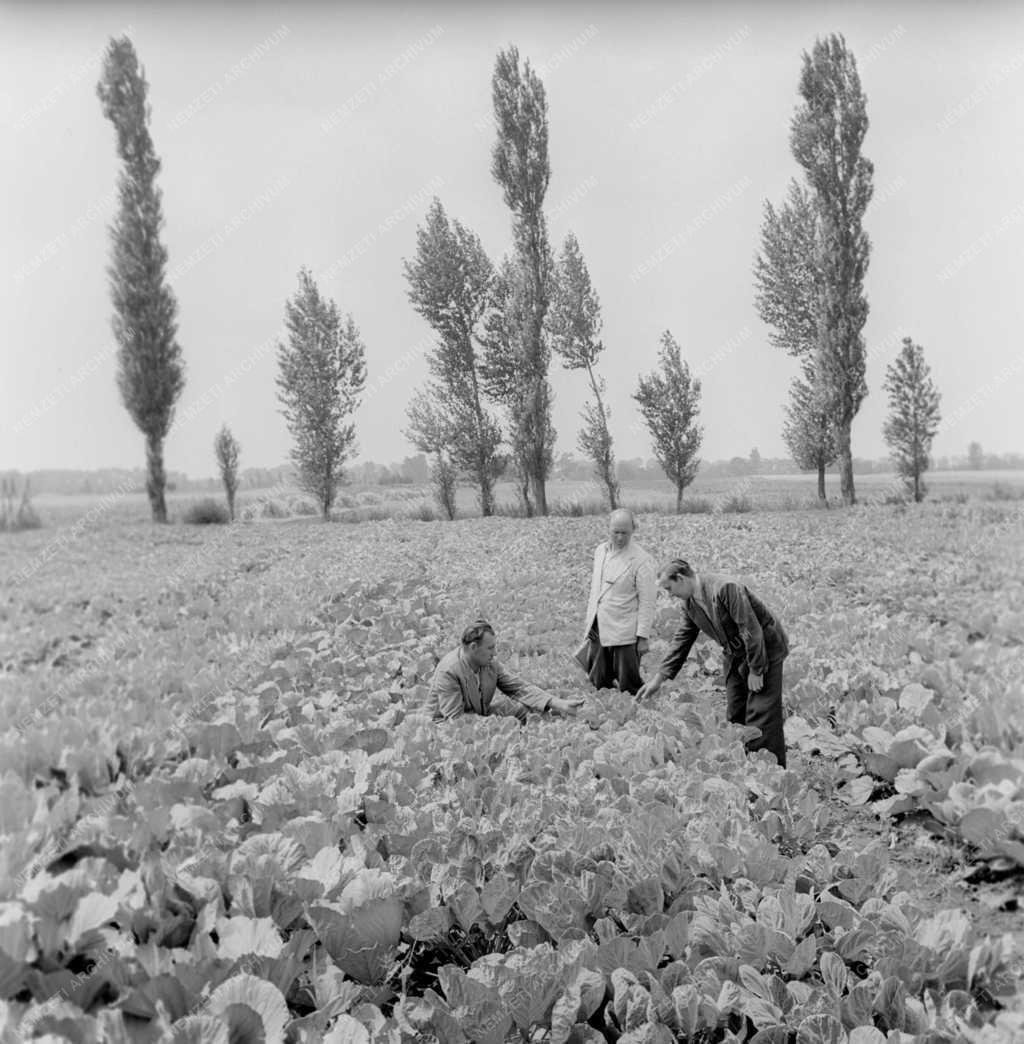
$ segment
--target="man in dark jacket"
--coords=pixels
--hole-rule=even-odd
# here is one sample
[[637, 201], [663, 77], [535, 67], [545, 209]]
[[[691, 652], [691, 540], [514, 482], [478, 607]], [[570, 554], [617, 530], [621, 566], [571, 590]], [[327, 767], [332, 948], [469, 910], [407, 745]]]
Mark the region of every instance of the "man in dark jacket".
[[657, 674], [639, 690], [638, 699], [654, 696], [664, 681], [674, 678], [682, 666], [699, 634], [703, 632], [723, 646], [728, 721], [760, 728], [761, 736], [747, 742], [747, 751], [765, 749], [773, 753], [781, 767], [787, 766], [783, 728], [782, 689], [783, 661], [789, 651], [788, 637], [782, 625], [761, 601], [741, 583], [717, 574], [697, 574], [684, 559], [673, 559], [661, 568], [658, 577], [659, 588], [683, 602], [684, 620], [674, 634]]
[[549, 694], [509, 673], [495, 659], [496, 638], [493, 628], [486, 621], [478, 620], [464, 631], [460, 647], [446, 654], [437, 665], [430, 687], [430, 699], [434, 707], [433, 721], [451, 720], [464, 714], [515, 716], [522, 723], [530, 710], [572, 715], [584, 702], [582, 698], [563, 698]]

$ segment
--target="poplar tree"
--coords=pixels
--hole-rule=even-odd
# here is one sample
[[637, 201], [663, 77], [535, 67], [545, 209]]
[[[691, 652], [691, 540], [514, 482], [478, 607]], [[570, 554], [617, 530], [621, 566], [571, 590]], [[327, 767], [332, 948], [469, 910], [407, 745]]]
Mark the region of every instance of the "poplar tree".
[[291, 454], [301, 488], [317, 499], [324, 520], [328, 520], [339, 484], [344, 480], [344, 465], [355, 452], [355, 426], [351, 419], [360, 402], [366, 379], [365, 349], [351, 315], [343, 321], [334, 301], [324, 299], [307, 268], [299, 272], [299, 291], [284, 305], [288, 341], [278, 343], [278, 397], [294, 444]]
[[689, 365], [682, 360], [680, 347], [667, 329], [662, 335], [658, 370], [639, 378], [638, 387], [632, 398], [637, 401], [652, 438], [652, 446], [658, 463], [676, 488], [676, 512], [681, 511], [684, 490], [695, 478], [700, 462], [697, 456], [703, 439], [703, 428], [697, 424], [702, 382], [692, 376]]
[[802, 470], [812, 470], [818, 473], [818, 499], [826, 504], [825, 472], [827, 467], [835, 462], [836, 454], [831, 422], [827, 411], [816, 388], [813, 370], [806, 366], [803, 379], [795, 377], [790, 388], [790, 399], [785, 409], [785, 421], [783, 429], [783, 438], [796, 465]]
[[416, 393], [407, 408], [408, 426], [403, 434], [414, 446], [431, 460], [431, 478], [434, 486], [435, 498], [449, 521], [455, 519], [456, 511], [457, 469], [452, 457], [452, 423], [439, 409], [428, 391], [421, 391]]
[[230, 521], [234, 521], [235, 515], [235, 499], [238, 487], [238, 464], [240, 452], [240, 446], [228, 427], [224, 424], [214, 440], [214, 449], [217, 462], [228, 505]]
[[168, 254], [159, 237], [164, 223], [161, 192], [155, 182], [161, 168], [149, 130], [151, 111], [147, 103], [148, 85], [130, 38], [123, 37], [109, 41], [97, 90], [103, 113], [115, 129], [121, 169], [118, 175], [118, 209], [110, 229], [112, 248], [108, 274], [113, 306], [112, 329], [117, 345], [117, 383], [124, 406], [145, 438], [147, 470], [146, 486], [153, 522], [167, 522], [163, 444], [173, 421], [175, 405], [185, 386], [182, 352], [177, 340], [177, 301], [165, 277]]
[[548, 377], [550, 350], [545, 334], [545, 317], [550, 303], [553, 266], [543, 206], [550, 176], [547, 102], [543, 84], [527, 60], [521, 67], [518, 50], [513, 46], [498, 53], [492, 80], [492, 96], [497, 136], [492, 151], [491, 173], [502, 189], [505, 202], [512, 212], [515, 276], [511, 286], [518, 297], [516, 313], [520, 320], [507, 338], [490, 342], [511, 353], [512, 359], [488, 359], [491, 370], [513, 365], [519, 382], [503, 400], [513, 429], [514, 458], [525, 471], [524, 482], [529, 488], [527, 507], [547, 515], [546, 481], [552, 467], [555, 432], [551, 418], [552, 393]]
[[804, 52], [799, 91], [803, 100], [792, 120], [790, 140], [793, 155], [803, 170], [813, 196], [817, 225], [814, 259], [817, 283], [816, 382], [833, 427], [844, 503], [855, 504], [851, 438], [852, 423], [867, 393], [865, 344], [862, 333], [869, 311], [864, 286], [871, 246], [862, 221], [873, 192], [873, 164], [860, 153], [868, 127], [867, 104], [853, 55], [841, 35], [831, 34], [826, 40], [817, 40], [810, 54]]
[[596, 363], [604, 348], [599, 336], [602, 325], [599, 300], [593, 289], [588, 271], [576, 237], [570, 232], [566, 238], [558, 264], [554, 296], [548, 319], [554, 351], [561, 357], [566, 370], [586, 370], [593, 398], [585, 404], [582, 413], [583, 425], [578, 436], [578, 447], [594, 464], [595, 475], [605, 487], [611, 511], [618, 507], [620, 489], [615, 473], [615, 462], [606, 406], [603, 397], [606, 387], [604, 380], [596, 374]]
[[[417, 230], [417, 251], [414, 260], [403, 262], [410, 302], [438, 335], [439, 343], [426, 359], [432, 378], [423, 393], [433, 405], [428, 427], [430, 444], [440, 439], [450, 464], [472, 476], [477, 485], [481, 515], [490, 516], [494, 509], [494, 485], [506, 465], [500, 451], [502, 435], [498, 422], [485, 407], [478, 349], [493, 278], [493, 268], [478, 237], [456, 220], [450, 221], [439, 199], [433, 199], [425, 226]], [[422, 403], [409, 413], [412, 430], [421, 434]], [[442, 470], [445, 484], [453, 478], [451, 465]], [[437, 457], [438, 450], [426, 450], [419, 441], [416, 447]], [[448, 511], [446, 499], [441, 504]]]
[[817, 240], [814, 195], [795, 180], [790, 181], [785, 202], [777, 209], [766, 199], [760, 233], [761, 249], [754, 262], [755, 301], [760, 317], [769, 327], [768, 343], [793, 357], [806, 360], [813, 356], [817, 345], [819, 280], [816, 265]]
[[922, 476], [929, 466], [931, 446], [941, 418], [939, 410], [941, 396], [935, 387], [921, 346], [914, 343], [910, 337], [904, 337], [900, 353], [887, 368], [884, 387], [888, 394], [890, 414], [883, 427], [884, 438], [891, 450], [898, 474], [903, 478], [915, 501], [920, 503], [926, 491]]
[[782, 436], [799, 468], [818, 471], [818, 498], [826, 504], [825, 469], [837, 458], [828, 403], [821, 387], [822, 377], [817, 363], [818, 325], [821, 283], [816, 263], [817, 245], [817, 222], [813, 195], [795, 180], [790, 183], [785, 202], [776, 210], [769, 201], [765, 201], [761, 235], [761, 251], [754, 260], [755, 302], [761, 318], [769, 327], [769, 343], [801, 361], [801, 374], [792, 380]]
[[[513, 259], [506, 256], [495, 274], [491, 287], [490, 306], [484, 321], [484, 350], [481, 373], [486, 393], [495, 401], [503, 404], [510, 419], [508, 439], [513, 467], [518, 481], [519, 495], [525, 514], [531, 518], [535, 513], [532, 478], [535, 445], [539, 442], [547, 447], [548, 468], [552, 462], [555, 432], [551, 424], [550, 410], [536, 417], [530, 411], [530, 396], [534, 386], [523, 380], [518, 347], [528, 305], [522, 270]], [[539, 434], [535, 435], [534, 420], [544, 426]]]

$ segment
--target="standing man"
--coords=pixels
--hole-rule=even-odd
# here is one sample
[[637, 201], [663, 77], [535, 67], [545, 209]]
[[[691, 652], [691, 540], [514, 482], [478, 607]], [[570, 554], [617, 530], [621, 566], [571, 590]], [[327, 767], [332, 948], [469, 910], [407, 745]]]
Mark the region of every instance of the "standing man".
[[610, 514], [608, 540], [598, 545], [594, 552], [592, 578], [584, 628], [585, 641], [577, 655], [596, 689], [618, 687], [621, 691], [636, 694], [643, 683], [639, 670], [641, 657], [648, 651], [657, 591], [654, 564], [649, 554], [632, 540], [636, 525], [631, 511], [619, 508]]
[[435, 708], [433, 718], [434, 722], [450, 720], [466, 714], [515, 716], [522, 723], [530, 710], [572, 715], [583, 703], [582, 698], [566, 699], [551, 695], [507, 672], [495, 659], [496, 638], [492, 626], [484, 620], [478, 620], [464, 631], [460, 646], [445, 655], [438, 663], [430, 686], [430, 699]]
[[701, 630], [723, 646], [728, 720], [733, 723], [756, 726], [762, 734], [746, 744], [748, 752], [765, 749], [773, 753], [781, 767], [787, 767], [783, 725], [782, 690], [783, 662], [789, 650], [788, 637], [781, 623], [756, 596], [740, 583], [718, 574], [697, 574], [684, 559], [672, 559], [658, 573], [658, 586], [683, 603], [684, 618], [681, 625], [674, 634], [658, 672], [637, 694], [640, 699], [655, 695], [664, 681], [674, 679]]

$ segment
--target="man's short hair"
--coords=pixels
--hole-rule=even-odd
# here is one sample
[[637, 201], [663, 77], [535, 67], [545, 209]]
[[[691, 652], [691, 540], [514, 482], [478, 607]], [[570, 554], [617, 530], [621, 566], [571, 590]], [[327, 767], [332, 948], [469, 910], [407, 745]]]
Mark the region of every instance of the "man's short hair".
[[468, 646], [479, 642], [485, 634], [489, 633], [494, 635], [494, 629], [486, 620], [478, 619], [464, 630], [461, 640], [463, 646]]
[[675, 580], [681, 577], [691, 578], [695, 575], [692, 567], [685, 559], [679, 558], [674, 558], [663, 565], [660, 570], [660, 575], [669, 581]]
[[620, 507], [611, 511], [609, 517], [616, 514], [621, 514], [629, 517], [632, 530], [635, 532], [637, 528], [637, 519], [635, 514], [630, 508]]

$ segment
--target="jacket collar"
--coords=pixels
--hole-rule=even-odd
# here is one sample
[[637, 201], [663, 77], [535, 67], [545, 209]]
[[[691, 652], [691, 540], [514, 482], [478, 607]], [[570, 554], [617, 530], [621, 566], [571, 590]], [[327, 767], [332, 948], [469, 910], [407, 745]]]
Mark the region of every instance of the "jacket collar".
[[684, 604], [686, 611], [698, 614], [707, 624], [711, 633], [724, 645], [725, 639], [720, 629], [714, 608], [714, 591], [715, 585], [712, 578], [697, 573], [696, 577], [697, 583], [694, 593]]

